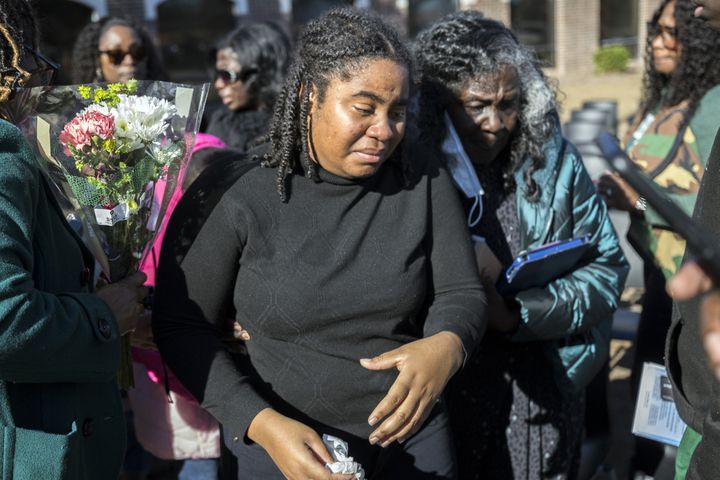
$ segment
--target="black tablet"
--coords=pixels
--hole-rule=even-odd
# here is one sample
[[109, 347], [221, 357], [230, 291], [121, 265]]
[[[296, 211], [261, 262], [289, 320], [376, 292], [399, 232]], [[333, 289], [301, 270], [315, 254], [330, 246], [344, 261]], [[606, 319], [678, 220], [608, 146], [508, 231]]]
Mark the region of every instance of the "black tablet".
[[595, 141], [613, 169], [636, 191], [646, 200], [648, 205], [652, 207], [668, 224], [672, 229], [686, 240], [689, 251], [695, 256], [697, 261], [716, 279], [720, 279], [720, 249], [717, 245], [718, 241], [700, 224], [692, 219], [649, 178], [637, 168], [622, 149], [613, 135], [604, 132]]

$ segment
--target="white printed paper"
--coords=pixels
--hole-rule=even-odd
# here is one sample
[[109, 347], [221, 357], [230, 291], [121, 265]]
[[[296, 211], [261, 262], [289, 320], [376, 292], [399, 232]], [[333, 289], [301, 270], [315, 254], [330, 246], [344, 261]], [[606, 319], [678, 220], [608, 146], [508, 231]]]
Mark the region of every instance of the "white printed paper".
[[686, 426], [679, 416], [674, 402], [672, 398], [672, 387], [668, 378], [665, 367], [657, 364], [645, 362], [643, 368], [633, 422], [632, 433], [636, 435], [673, 446], [678, 446]]
[[365, 473], [361, 465], [354, 461], [353, 457], [349, 457], [348, 444], [344, 441], [331, 435], [323, 434], [322, 438], [323, 442], [336, 462], [325, 466], [334, 474], [354, 474], [357, 480], [365, 480]]
[[101, 226], [113, 226], [117, 223], [129, 219], [129, 211], [127, 203], [122, 203], [111, 209], [94, 208], [94, 212], [97, 223]]

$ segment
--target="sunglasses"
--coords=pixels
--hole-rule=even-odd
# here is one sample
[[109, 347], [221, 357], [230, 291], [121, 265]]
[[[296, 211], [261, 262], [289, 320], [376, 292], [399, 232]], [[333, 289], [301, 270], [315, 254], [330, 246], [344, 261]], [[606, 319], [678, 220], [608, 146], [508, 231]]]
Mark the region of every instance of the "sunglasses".
[[100, 50], [99, 53], [107, 56], [111, 63], [116, 66], [121, 64], [128, 54], [136, 62], [137, 62], [147, 59], [147, 53], [144, 46], [132, 45], [128, 51], [124, 51], [119, 49], [111, 50]]
[[216, 69], [212, 71], [211, 76], [214, 81], [220, 80], [226, 84], [234, 83], [238, 81], [242, 81], [245, 82], [252, 75], [258, 72], [258, 69], [254, 68], [248, 68], [246, 69], [242, 69], [240, 72]]

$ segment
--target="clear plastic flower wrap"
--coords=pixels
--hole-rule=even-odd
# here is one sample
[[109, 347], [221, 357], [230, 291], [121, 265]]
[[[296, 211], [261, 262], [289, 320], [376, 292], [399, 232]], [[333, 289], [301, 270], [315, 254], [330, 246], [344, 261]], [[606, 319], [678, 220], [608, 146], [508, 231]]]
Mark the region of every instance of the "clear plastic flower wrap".
[[[24, 90], [6, 107], [33, 147], [64, 212], [96, 259], [107, 281], [115, 282], [136, 271], [145, 250], [162, 224], [167, 206], [175, 189], [183, 181], [179, 176], [192, 148], [201, 120], [209, 85], [194, 86], [163, 82], [131, 80], [127, 83], [46, 87]], [[122, 353], [119, 380], [122, 387], [132, 386], [132, 364], [128, 334], [122, 340]]]

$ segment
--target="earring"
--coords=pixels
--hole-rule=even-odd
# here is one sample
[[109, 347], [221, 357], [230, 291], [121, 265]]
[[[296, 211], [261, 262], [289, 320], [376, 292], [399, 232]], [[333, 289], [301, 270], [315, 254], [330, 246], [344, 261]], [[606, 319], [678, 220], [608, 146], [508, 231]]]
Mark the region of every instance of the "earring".
[[96, 69], [95, 73], [95, 77], [94, 81], [96, 82], [100, 82], [104, 81], [104, 80], [101, 68], [98, 66]]

